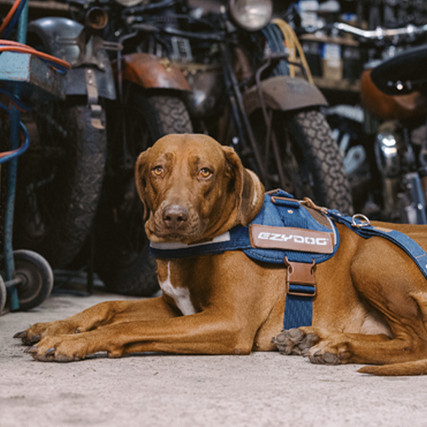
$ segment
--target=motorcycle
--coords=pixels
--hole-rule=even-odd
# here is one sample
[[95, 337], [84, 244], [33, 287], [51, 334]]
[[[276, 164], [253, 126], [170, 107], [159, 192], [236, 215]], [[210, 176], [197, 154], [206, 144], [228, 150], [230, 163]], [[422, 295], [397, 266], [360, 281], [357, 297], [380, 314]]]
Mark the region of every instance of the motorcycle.
[[[115, 35], [123, 46], [116, 60], [119, 86], [123, 96], [123, 105], [132, 107], [124, 113], [128, 121], [125, 152], [121, 143], [111, 143], [108, 150], [123, 161], [113, 164], [107, 172], [105, 190], [100, 212], [110, 212], [110, 220], [100, 217], [96, 220], [95, 258], [99, 259], [98, 272], [105, 272], [102, 277], [110, 281], [115, 277], [118, 284], [115, 288], [120, 293], [136, 294], [151, 281], [153, 271], [140, 213], [140, 203], [133, 182], [133, 166], [138, 153], [152, 143], [155, 133], [150, 128], [159, 116], [143, 106], [165, 97], [171, 100], [172, 92], [157, 88], [142, 91], [134, 83], [147, 80], [148, 75], [132, 73], [133, 66], [139, 61], [152, 71], [151, 78], [160, 70], [179, 70], [186, 78], [187, 88], [179, 93], [194, 132], [206, 133], [237, 150], [246, 166], [256, 171], [261, 177], [267, 189], [282, 187], [294, 193], [297, 197], [310, 196], [317, 202], [351, 213], [352, 207], [348, 181], [343, 170], [342, 159], [324, 116], [319, 109], [327, 103], [319, 90], [302, 77], [291, 76], [290, 71], [302, 66], [297, 62], [290, 60], [287, 53], [283, 51], [283, 42], [274, 43], [275, 37], [265, 37], [261, 31], [273, 31], [280, 37], [280, 32], [271, 22], [271, 1], [252, 2], [252, 9], [247, 1], [231, 1], [226, 9], [220, 2], [164, 1], [138, 3], [109, 16], [119, 16], [123, 27]], [[175, 114], [164, 114], [164, 120], [178, 120]], [[113, 129], [107, 133], [115, 141]], [[116, 130], [115, 134], [122, 138], [122, 132]], [[169, 110], [176, 113], [180, 110], [175, 107]], [[273, 44], [269, 49], [268, 40]]]
[[116, 98], [113, 73], [106, 51], [107, 47], [97, 32], [97, 28], [89, 24], [85, 26], [76, 21], [60, 17], [49, 17], [30, 22], [27, 31], [27, 42], [30, 46], [68, 61], [73, 66], [66, 77], [66, 100], [40, 99], [31, 113], [23, 118], [29, 127], [31, 144], [19, 170], [14, 235], [15, 246], [31, 248], [46, 257], [54, 268], [66, 266], [79, 252], [91, 230], [102, 187], [107, 151], [107, 138], [105, 130], [105, 100]]
[[[427, 76], [425, 72], [427, 64], [427, 44], [407, 50], [383, 62], [362, 76], [361, 88], [362, 100], [366, 110], [376, 117], [383, 121], [379, 128], [374, 141], [376, 164], [381, 176], [383, 209], [384, 215], [394, 220], [416, 224], [427, 224], [427, 133], [426, 129], [427, 107]], [[373, 82], [377, 90], [372, 87]]]
[[224, 2], [214, 1], [181, 0], [167, 2], [167, 14], [138, 15], [139, 5], [126, 10], [132, 30], [145, 33], [139, 48], [167, 59], [183, 71], [191, 88], [188, 98], [188, 106], [195, 131], [209, 134], [223, 143], [234, 147], [240, 155], [245, 165], [258, 173], [267, 189], [282, 187], [293, 193], [298, 197], [309, 196], [319, 203], [350, 212], [352, 207], [348, 181], [344, 173], [340, 154], [321, 109], [328, 104], [322, 94], [309, 80], [309, 71], [302, 58], [298, 61], [295, 51], [298, 47], [298, 42], [289, 25], [282, 19], [272, 19], [273, 7], [270, 0], [251, 1], [245, 0]]
[[[338, 105], [329, 109], [327, 116], [344, 156], [344, 163], [351, 183], [355, 208], [374, 219], [413, 223], [426, 223], [425, 184], [424, 180], [426, 161], [426, 125], [427, 107], [424, 65], [427, 53], [426, 44], [408, 48], [407, 46], [419, 40], [427, 31], [427, 26], [417, 27], [413, 26], [391, 29], [361, 30], [345, 24], [335, 24], [336, 28], [369, 42], [383, 47], [381, 57], [366, 64], [360, 79], [361, 106]], [[405, 41], [406, 49], [401, 48]]]
[[147, 255], [148, 246], [143, 232], [129, 246], [128, 241], [130, 223], [134, 223], [133, 217], [142, 217], [134, 186], [134, 163], [137, 155], [165, 133], [192, 132], [191, 122], [182, 97], [189, 87], [182, 73], [173, 67], [165, 67], [159, 58], [122, 46], [134, 35], [125, 33], [108, 41], [109, 34], [120, 30], [122, 23], [116, 20], [110, 21], [109, 16], [116, 17], [126, 7], [127, 1], [67, 0], [72, 18], [46, 17], [28, 23], [27, 44], [66, 60], [73, 66], [67, 76], [66, 100], [62, 102], [48, 100], [38, 106], [32, 116], [28, 118], [32, 143], [20, 172], [18, 207], [15, 222], [15, 241], [18, 246], [30, 247], [44, 255], [54, 268], [63, 268], [71, 264], [81, 266], [79, 255], [86, 242], [95, 246], [94, 269], [110, 290], [127, 294], [150, 295], [158, 289], [152, 260]]

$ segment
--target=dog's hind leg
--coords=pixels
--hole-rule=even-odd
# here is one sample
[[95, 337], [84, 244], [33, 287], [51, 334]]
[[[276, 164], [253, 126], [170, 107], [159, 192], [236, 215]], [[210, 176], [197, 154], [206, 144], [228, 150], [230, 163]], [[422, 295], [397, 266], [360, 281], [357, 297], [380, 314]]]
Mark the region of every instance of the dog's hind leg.
[[[407, 375], [427, 375], [427, 359], [413, 360], [406, 362], [396, 362], [396, 358], [392, 361], [390, 356], [407, 353], [409, 343], [403, 340], [391, 339], [384, 335], [368, 335], [354, 334], [332, 333], [315, 328], [305, 327], [283, 331], [272, 340], [282, 354], [305, 355], [312, 363], [333, 365], [351, 363], [364, 363], [379, 364], [383, 366], [366, 366], [358, 370], [362, 373], [388, 376]], [[371, 354], [369, 361], [364, 356], [360, 358], [360, 354]]]
[[379, 364], [396, 363], [404, 361], [420, 359], [427, 349], [426, 343], [420, 348], [413, 348], [413, 343], [404, 337], [391, 339], [385, 335], [368, 335], [348, 333], [333, 332], [311, 327], [303, 327], [298, 329], [284, 330], [272, 340], [282, 354], [301, 355], [308, 357], [312, 363], [333, 365], [350, 363], [365, 364]]
[[[350, 268], [353, 284], [361, 299], [381, 316], [390, 329], [391, 336], [383, 342], [370, 345], [363, 336], [348, 341], [351, 351], [350, 362], [381, 364], [396, 363], [423, 359], [427, 358], [427, 281], [423, 274], [405, 252], [393, 244], [383, 239], [377, 239], [373, 238], [366, 242], [353, 258]], [[379, 254], [375, 258], [371, 254]]]
[[[355, 363], [384, 365], [422, 360], [427, 358], [427, 289], [425, 277], [404, 252], [389, 242], [379, 239], [364, 243], [362, 250], [358, 251], [353, 258], [350, 268], [352, 283], [361, 302], [369, 308], [365, 318], [369, 320], [370, 313], [374, 312], [379, 321], [376, 327], [372, 322], [368, 333], [364, 322], [359, 324], [350, 310], [347, 313], [347, 330], [345, 322], [340, 324], [328, 311], [328, 318], [321, 311], [313, 327], [304, 327], [296, 330], [284, 331], [273, 340], [276, 345], [284, 354], [301, 354], [308, 357], [314, 363], [336, 364], [347, 363]], [[382, 254], [374, 258], [372, 254]], [[424, 368], [417, 367], [419, 373]]]

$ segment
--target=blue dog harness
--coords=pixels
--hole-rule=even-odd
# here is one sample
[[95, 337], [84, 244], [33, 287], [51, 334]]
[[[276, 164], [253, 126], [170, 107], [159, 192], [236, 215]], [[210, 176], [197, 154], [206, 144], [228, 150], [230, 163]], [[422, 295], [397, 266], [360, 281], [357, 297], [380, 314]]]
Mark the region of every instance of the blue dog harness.
[[358, 214], [351, 216], [345, 216], [336, 210], [328, 210], [326, 214], [336, 222], [343, 224], [354, 231], [363, 238], [378, 237], [382, 237], [394, 243], [407, 253], [417, 265], [425, 277], [427, 278], [427, 253], [415, 241], [405, 234], [395, 230], [372, 226], [369, 221], [364, 215]]
[[315, 265], [330, 259], [337, 251], [339, 244], [339, 236], [334, 221], [343, 224], [365, 238], [376, 236], [385, 237], [407, 252], [427, 278], [427, 253], [414, 241], [402, 233], [396, 231], [373, 227], [364, 215], [356, 215], [352, 217], [344, 216], [340, 212], [317, 207], [310, 200], [298, 201], [292, 195], [281, 190], [276, 190], [265, 194], [264, 203], [259, 213], [248, 226], [237, 226], [208, 242], [190, 245], [178, 243], [161, 243], [151, 242], [150, 247], [152, 254], [157, 258], [169, 259], [223, 253], [224, 251], [241, 250], [249, 257], [256, 261], [285, 265], [288, 269], [287, 280], [287, 291], [284, 322], [284, 330], [312, 324], [312, 303], [316, 294]]

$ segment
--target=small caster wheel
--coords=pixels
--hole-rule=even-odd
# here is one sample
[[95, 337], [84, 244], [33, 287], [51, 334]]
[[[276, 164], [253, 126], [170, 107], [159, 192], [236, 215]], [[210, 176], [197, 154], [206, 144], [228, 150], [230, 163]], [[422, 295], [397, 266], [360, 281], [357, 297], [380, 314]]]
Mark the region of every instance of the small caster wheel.
[[0, 277], [0, 315], [2, 314], [4, 309], [5, 309], [7, 297], [7, 291], [6, 286], [1, 276]]
[[53, 288], [53, 272], [48, 262], [42, 256], [35, 252], [28, 250], [14, 250], [15, 272], [15, 276], [20, 282], [17, 286], [19, 305], [19, 310], [27, 310], [35, 307], [42, 303], [50, 294]]

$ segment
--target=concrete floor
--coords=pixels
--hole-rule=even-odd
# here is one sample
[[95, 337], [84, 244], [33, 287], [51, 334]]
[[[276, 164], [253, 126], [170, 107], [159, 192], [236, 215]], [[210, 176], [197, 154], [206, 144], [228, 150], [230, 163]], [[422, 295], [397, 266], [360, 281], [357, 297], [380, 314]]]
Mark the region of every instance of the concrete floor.
[[36, 322], [60, 319], [102, 301], [122, 298], [97, 290], [93, 296], [53, 295], [41, 305], [29, 312], [8, 313], [0, 317], [0, 427], [75, 426], [241, 426], [427, 426], [427, 377], [405, 377], [381, 378], [358, 374], [356, 366], [320, 366], [310, 364], [306, 359], [294, 356], [283, 356], [278, 353], [255, 353], [249, 356], [193, 356], [137, 355], [120, 359], [109, 359], [101, 355], [88, 360], [67, 364], [34, 362], [19, 341], [12, 338], [13, 334]]

